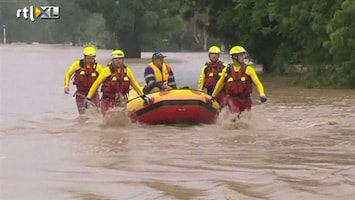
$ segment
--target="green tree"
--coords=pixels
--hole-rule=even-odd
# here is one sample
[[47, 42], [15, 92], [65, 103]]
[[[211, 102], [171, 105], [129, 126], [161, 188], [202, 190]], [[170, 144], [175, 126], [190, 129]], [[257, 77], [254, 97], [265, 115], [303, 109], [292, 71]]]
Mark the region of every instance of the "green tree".
[[124, 49], [127, 57], [132, 57], [136, 58], [140, 56], [142, 49], [147, 50], [169, 50], [190, 49], [194, 48], [194, 44], [201, 41], [196, 41], [193, 36], [193, 30], [189, 27], [189, 23], [184, 22], [178, 12], [170, 8], [175, 8], [179, 7], [179, 1], [161, 0], [132, 0], [128, 1], [110, 0], [103, 1], [85, 0], [77, 0], [78, 4], [84, 8], [86, 8], [91, 12], [101, 13], [106, 21], [106, 26], [109, 31], [115, 33], [116, 45]]
[[355, 1], [349, 0], [339, 1], [339, 6], [336, 10], [333, 17], [327, 27], [328, 32], [330, 35], [329, 40], [324, 42], [325, 46], [328, 48], [333, 59], [333, 64], [338, 67], [337, 71], [341, 77], [340, 82], [347, 84], [351, 87], [355, 88], [355, 23], [353, 19], [355, 18]]
[[[23, 17], [19, 18], [16, 17], [16, 13], [17, 9], [21, 9], [32, 5], [27, 2], [21, 1], [2, 1], [0, 4], [0, 24], [6, 26], [6, 30], [7, 42], [11, 43], [14, 42], [25, 42], [29, 43], [36, 42], [44, 42], [49, 43], [53, 42], [53, 38], [47, 33], [47, 31], [52, 23], [54, 23], [53, 21], [39, 20], [33, 22], [28, 19], [26, 21]], [[39, 0], [37, 4], [47, 5], [47, 1], [43, 0]]]
[[176, 40], [180, 40], [181, 35], [183, 35], [186, 30], [186, 27], [184, 22], [181, 18], [177, 17], [173, 17], [167, 8], [168, 6], [162, 3], [155, 6], [155, 10], [147, 10], [144, 16], [144, 20], [140, 29], [142, 30], [140, 42], [141, 40], [142, 50], [149, 50], [153, 51], [160, 50], [168, 50], [172, 51], [179, 50], [179, 46]]
[[[193, 0], [189, 1], [185, 0], [181, 0], [181, 5], [186, 9], [181, 9], [185, 18], [189, 20], [198, 13], [208, 14], [208, 21], [203, 24], [208, 33], [217, 38], [221, 38], [228, 48], [237, 45], [245, 46], [253, 59], [263, 64], [265, 71], [271, 71], [271, 67], [273, 60], [273, 54], [281, 42], [282, 37], [275, 33], [274, 26], [277, 26], [277, 21], [269, 17], [264, 6], [260, 6], [263, 2], [257, 4], [258, 1], [246, 0], [232, 1], [234, 0]], [[269, 49], [267, 51], [263, 50], [265, 48]], [[258, 5], [259, 10], [255, 9]]]
[[277, 71], [283, 73], [289, 72], [288, 68], [298, 64], [304, 65], [308, 69], [309, 73], [307, 74], [309, 86], [321, 86], [342, 85], [346, 83], [350, 83], [354, 86], [354, 34], [355, 30], [353, 21], [355, 10], [354, 1], [350, 0], [325, 0], [321, 1], [313, 0], [284, 1], [280, 0], [180, 0], [181, 6], [186, 9], [180, 9], [187, 18], [193, 16], [197, 13], [207, 13], [209, 20], [206, 24], [206, 28], [209, 33], [222, 39], [228, 47], [238, 44], [245, 46], [254, 60], [263, 64], [264, 71]]
[[84, 45], [89, 43], [97, 46], [101, 48], [106, 47], [112, 47], [109, 42], [111, 42], [110, 33], [106, 29], [105, 25], [105, 21], [101, 14], [93, 14], [86, 10], [79, 7], [77, 3], [70, 0], [48, 0], [50, 5], [60, 6], [60, 14], [61, 16], [59, 20], [52, 20], [56, 22], [53, 23], [49, 32], [55, 38], [56, 42], [62, 43], [66, 43], [70, 42], [74, 45]]
[[89, 11], [94, 12], [101, 13], [105, 19], [107, 26], [106, 26], [108, 30], [115, 33], [116, 39], [122, 48], [125, 49], [126, 55], [128, 57], [140, 57], [141, 49], [141, 35], [144, 30], [142, 30], [143, 25], [144, 16], [146, 12], [152, 4], [158, 4], [151, 0], [132, 0], [128, 1], [110, 0], [103, 1], [89, 0], [77, 0], [80, 6], [88, 9]]
[[[69, 0], [50, 0], [22, 1], [18, 0], [16, 1], [0, 1], [0, 24], [6, 26], [7, 38], [7, 43], [18, 42], [23, 42], [30, 43], [34, 42], [47, 43], [71, 43], [74, 45], [82, 45], [88, 43], [92, 43], [97, 45], [106, 46], [110, 43], [110, 34], [105, 29], [105, 21], [101, 15], [97, 14], [91, 14], [86, 10], [82, 9], [75, 3]], [[41, 20], [39, 19], [34, 22], [20, 18], [16, 18], [16, 10], [31, 6], [41, 6], [48, 5], [60, 7], [60, 20]]]

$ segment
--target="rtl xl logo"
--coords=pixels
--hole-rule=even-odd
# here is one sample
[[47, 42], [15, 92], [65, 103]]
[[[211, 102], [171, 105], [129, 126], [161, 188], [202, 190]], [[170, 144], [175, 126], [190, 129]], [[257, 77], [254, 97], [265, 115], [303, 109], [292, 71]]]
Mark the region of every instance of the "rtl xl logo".
[[22, 9], [17, 9], [16, 16], [17, 18], [21, 18], [22, 15], [25, 20], [29, 19], [33, 22], [37, 19], [59, 19], [60, 17], [60, 8], [57, 6], [31, 6], [28, 8], [29, 7], [25, 7]]

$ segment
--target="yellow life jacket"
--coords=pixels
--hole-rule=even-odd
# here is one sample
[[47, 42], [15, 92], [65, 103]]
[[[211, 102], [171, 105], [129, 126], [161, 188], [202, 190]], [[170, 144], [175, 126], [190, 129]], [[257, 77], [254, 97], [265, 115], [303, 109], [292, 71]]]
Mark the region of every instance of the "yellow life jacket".
[[156, 67], [152, 61], [149, 65], [149, 66], [153, 69], [156, 81], [159, 82], [163, 83], [163, 85], [168, 85], [169, 73], [169, 68], [167, 64], [165, 63], [163, 63], [162, 70], [160, 70], [157, 66]]

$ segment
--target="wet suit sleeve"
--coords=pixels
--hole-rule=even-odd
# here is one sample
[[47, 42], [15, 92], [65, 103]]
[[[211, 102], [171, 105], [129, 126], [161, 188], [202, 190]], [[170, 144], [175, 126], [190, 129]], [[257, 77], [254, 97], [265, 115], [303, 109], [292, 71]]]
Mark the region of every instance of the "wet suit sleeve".
[[96, 71], [100, 74], [103, 70], [104, 68], [101, 64], [97, 63], [96, 67]]
[[168, 64], [167, 66], [169, 74], [168, 83], [169, 86], [175, 89], [176, 88], [177, 88], [174, 76], [172, 69]]
[[152, 88], [157, 87], [161, 89], [161, 88], [163, 84], [164, 83], [161, 83], [157, 82], [155, 77], [154, 70], [150, 67], [149, 66], [147, 67], [146, 68], [144, 72], [144, 76], [146, 84], [148, 88]]
[[101, 72], [98, 77], [95, 81], [90, 88], [89, 92], [88, 93], [87, 98], [91, 99], [92, 98], [99, 87], [105, 80], [107, 77], [111, 75], [111, 72], [109, 67], [108, 67], [101, 71]]
[[136, 78], [134, 74], [132, 69], [131, 68], [127, 66], [127, 76], [129, 77], [131, 85], [135, 91], [136, 91], [139, 96], [143, 96], [144, 95], [141, 89], [141, 87]]
[[221, 75], [217, 83], [216, 84], [215, 88], [211, 96], [214, 97], [216, 97], [223, 88], [225, 84], [225, 79], [227, 75], [227, 71], [228, 67], [226, 67], [222, 70]]
[[198, 89], [202, 91], [204, 88], [205, 76], [205, 72], [207, 65], [204, 65], [202, 68], [200, 76], [199, 81]]
[[80, 69], [79, 62], [79, 60], [75, 61], [74, 61], [67, 71], [65, 77], [64, 83], [64, 87], [69, 87], [71, 77], [74, 73], [76, 70]]
[[261, 96], [265, 96], [264, 88], [262, 83], [260, 81], [253, 67], [249, 66], [248, 66], [246, 70], [246, 74], [248, 74], [251, 78], [253, 82], [257, 88], [260, 95]]

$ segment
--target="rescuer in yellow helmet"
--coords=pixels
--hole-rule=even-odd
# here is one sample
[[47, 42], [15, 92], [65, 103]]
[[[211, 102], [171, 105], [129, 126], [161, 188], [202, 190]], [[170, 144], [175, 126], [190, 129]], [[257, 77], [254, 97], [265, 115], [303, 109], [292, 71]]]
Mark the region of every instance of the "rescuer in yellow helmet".
[[221, 77], [217, 83], [212, 95], [214, 99], [224, 87], [227, 96], [226, 101], [229, 108], [232, 113], [240, 113], [246, 110], [250, 110], [252, 106], [251, 96], [252, 90], [252, 84], [255, 84], [259, 93], [261, 102], [266, 102], [267, 98], [265, 94], [263, 85], [258, 78], [257, 74], [252, 66], [245, 63], [247, 52], [242, 46], [235, 46], [230, 49], [229, 53], [233, 63], [230, 63], [227, 67], [222, 70]]
[[[83, 51], [84, 58], [74, 61], [67, 71], [65, 76], [64, 85], [64, 93], [69, 95], [70, 91], [69, 88], [70, 82], [72, 75], [74, 75], [74, 79], [73, 83], [77, 89], [74, 95], [76, 99], [76, 104], [78, 109], [79, 115], [85, 114], [85, 108], [84, 101], [88, 93], [91, 86], [99, 75], [103, 69], [102, 65], [96, 62], [97, 48], [94, 46], [86, 46]], [[99, 106], [99, 96], [97, 91], [95, 91], [92, 99], [96, 106]]]
[[[211, 95], [216, 85], [216, 84], [220, 77], [222, 71], [227, 65], [227, 63], [225, 63], [220, 60], [220, 56], [221, 50], [218, 46], [211, 46], [208, 51], [208, 55], [209, 59], [202, 68], [199, 81], [198, 89], [202, 91], [205, 89], [208, 94]], [[221, 91], [216, 98], [216, 99], [221, 106], [223, 106], [225, 102], [224, 101], [225, 94], [224, 91]]]

